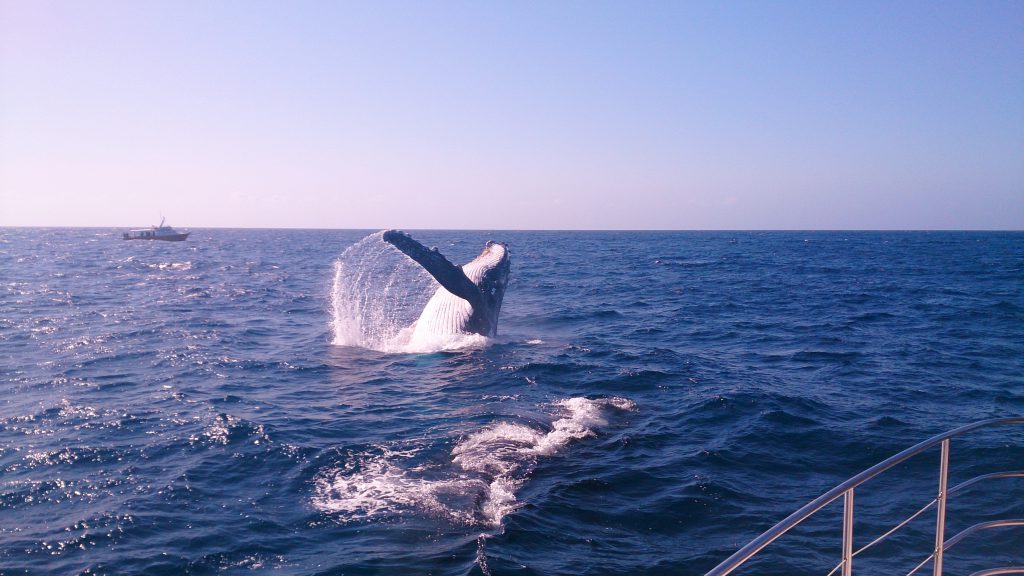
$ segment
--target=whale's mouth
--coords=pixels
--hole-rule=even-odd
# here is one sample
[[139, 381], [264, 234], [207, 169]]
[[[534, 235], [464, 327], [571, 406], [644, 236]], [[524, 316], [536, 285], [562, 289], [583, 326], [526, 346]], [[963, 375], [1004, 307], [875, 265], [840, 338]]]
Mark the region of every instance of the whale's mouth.
[[501, 242], [488, 241], [480, 255], [473, 260], [462, 267], [463, 271], [472, 282], [479, 285], [482, 280], [487, 273], [504, 264], [507, 260], [509, 256], [507, 246]]
[[489, 263], [492, 262], [494, 266], [498, 265], [507, 255], [508, 250], [505, 244], [499, 242], [489, 241], [485, 245], [483, 252], [481, 254], [477, 259], [482, 259]]

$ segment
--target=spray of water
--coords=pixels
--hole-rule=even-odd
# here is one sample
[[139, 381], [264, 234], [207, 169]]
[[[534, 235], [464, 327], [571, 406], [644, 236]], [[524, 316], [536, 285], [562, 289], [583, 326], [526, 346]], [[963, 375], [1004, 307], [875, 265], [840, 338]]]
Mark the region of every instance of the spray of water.
[[419, 336], [413, 341], [411, 328], [429, 299], [440, 286], [429, 273], [383, 239], [383, 231], [368, 236], [345, 250], [335, 263], [335, 272], [331, 295], [333, 343], [337, 345], [361, 347], [389, 353], [422, 353], [485, 346], [489, 341], [486, 337], [475, 334], [440, 335], [435, 338]]
[[383, 240], [383, 231], [368, 236], [346, 249], [335, 262], [335, 272], [331, 295], [333, 343], [337, 345], [356, 346], [386, 352], [406, 351], [409, 337], [409, 328], [439, 285], [424, 269]]

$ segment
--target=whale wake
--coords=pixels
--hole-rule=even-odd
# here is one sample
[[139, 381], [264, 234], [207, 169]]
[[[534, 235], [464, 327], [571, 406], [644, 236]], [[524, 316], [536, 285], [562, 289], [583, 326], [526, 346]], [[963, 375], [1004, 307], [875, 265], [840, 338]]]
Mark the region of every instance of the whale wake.
[[340, 522], [348, 522], [383, 519], [409, 512], [417, 512], [458, 524], [500, 527], [502, 518], [520, 505], [516, 495], [540, 459], [552, 456], [572, 442], [596, 434], [595, 429], [606, 425], [609, 411], [632, 411], [635, 403], [623, 398], [592, 399], [574, 396], [552, 404], [555, 418], [548, 429], [511, 422], [498, 422], [466, 434], [457, 441], [444, 462], [415, 462], [422, 448], [397, 449], [392, 447], [376, 447], [368, 452], [348, 454], [346, 460], [340, 467], [325, 471], [317, 476], [312, 504], [320, 511], [334, 515]]

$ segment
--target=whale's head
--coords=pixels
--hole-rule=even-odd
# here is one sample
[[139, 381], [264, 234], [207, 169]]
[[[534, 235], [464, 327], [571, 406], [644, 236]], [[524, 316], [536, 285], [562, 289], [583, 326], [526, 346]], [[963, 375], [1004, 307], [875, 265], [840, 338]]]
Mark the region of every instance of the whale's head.
[[462, 267], [464, 273], [479, 289], [487, 305], [486, 318], [479, 318], [487, 325], [482, 327], [481, 333], [488, 335], [496, 335], [497, 322], [508, 280], [510, 268], [510, 252], [506, 244], [498, 242], [488, 241], [480, 255]]

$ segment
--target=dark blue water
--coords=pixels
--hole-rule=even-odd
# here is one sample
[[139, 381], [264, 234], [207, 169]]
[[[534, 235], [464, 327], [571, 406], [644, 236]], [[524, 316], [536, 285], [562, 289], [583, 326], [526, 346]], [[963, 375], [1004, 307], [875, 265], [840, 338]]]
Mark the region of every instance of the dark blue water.
[[[1024, 414], [1024, 233], [541, 232], [414, 232], [458, 263], [472, 259], [486, 239], [506, 241], [512, 249], [512, 275], [496, 340], [419, 355], [335, 344], [335, 262], [365, 231], [197, 230], [185, 243], [123, 242], [117, 229], [0, 229], [0, 571], [4, 574], [211, 574], [273, 571], [284, 574], [701, 574], [787, 514], [853, 474], [930, 435], [980, 419]], [[858, 546], [929, 501], [936, 486], [938, 452], [906, 465], [859, 491]], [[830, 510], [768, 549], [760, 573], [827, 572], [839, 561], [839, 510]], [[998, 430], [954, 442], [951, 483], [992, 470], [1024, 467], [1021, 431]], [[951, 501], [948, 533], [986, 518], [1024, 517], [1024, 481], [1003, 479]], [[1000, 530], [964, 543], [946, 558], [951, 573], [1022, 561], [1024, 533]], [[885, 573], [908, 570], [929, 553], [933, 514], [857, 561]]]

